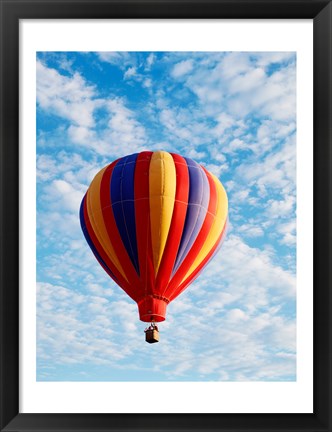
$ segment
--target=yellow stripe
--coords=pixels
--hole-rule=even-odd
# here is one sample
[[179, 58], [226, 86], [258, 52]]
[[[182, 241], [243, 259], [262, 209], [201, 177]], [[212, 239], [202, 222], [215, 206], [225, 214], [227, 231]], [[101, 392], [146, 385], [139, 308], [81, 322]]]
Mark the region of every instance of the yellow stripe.
[[211, 175], [216, 186], [217, 196], [217, 205], [215, 218], [210, 229], [210, 231], [201, 249], [194, 262], [185, 276], [181, 282], [181, 283], [189, 277], [190, 275], [199, 265], [205, 258], [211, 250], [221, 233], [223, 229], [227, 219], [228, 209], [228, 201], [226, 192], [223, 186], [217, 177], [212, 174]]
[[149, 173], [149, 200], [150, 210], [151, 232], [153, 259], [155, 274], [157, 274], [166, 243], [167, 238], [171, 222], [174, 206], [176, 187], [176, 171], [174, 162], [172, 157], [169, 153], [162, 151], [158, 151], [153, 153], [150, 164]]
[[101, 207], [100, 196], [100, 187], [102, 178], [107, 166], [95, 176], [88, 190], [87, 195], [87, 210], [90, 222], [92, 226], [94, 232], [97, 238], [105, 252], [118, 270], [127, 281], [128, 280], [125, 274], [114, 250], [113, 246], [109, 237], [107, 231], [104, 221]]

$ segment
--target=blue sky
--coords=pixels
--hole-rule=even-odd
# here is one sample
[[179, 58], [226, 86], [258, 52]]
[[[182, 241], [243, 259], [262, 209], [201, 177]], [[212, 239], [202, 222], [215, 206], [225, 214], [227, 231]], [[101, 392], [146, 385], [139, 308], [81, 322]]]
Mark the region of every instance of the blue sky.
[[[39, 52], [37, 56], [37, 381], [292, 381], [296, 379], [296, 59], [294, 52], [107, 52], [95, 53], [61, 52]], [[160, 326], [161, 343], [150, 345], [144, 342], [145, 323], [139, 321], [136, 304], [106, 275], [93, 256], [81, 232], [78, 215], [80, 202], [90, 182], [98, 171], [116, 158], [144, 150], [162, 150], [175, 152], [195, 160], [219, 177], [229, 195], [229, 230], [222, 249], [197, 280], [168, 307], [167, 318]]]

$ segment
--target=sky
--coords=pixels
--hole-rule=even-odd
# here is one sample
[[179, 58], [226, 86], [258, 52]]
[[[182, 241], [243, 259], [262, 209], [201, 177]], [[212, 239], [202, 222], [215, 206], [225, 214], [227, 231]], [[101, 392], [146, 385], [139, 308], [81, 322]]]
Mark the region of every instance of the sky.
[[[38, 52], [37, 58], [37, 381], [296, 381], [296, 55], [291, 52]], [[147, 324], [139, 321], [137, 306], [109, 277], [96, 261], [81, 231], [79, 219], [80, 202], [95, 174], [115, 159], [144, 150], [164, 150], [192, 158], [217, 176], [225, 187], [229, 202], [229, 229], [222, 248], [193, 284], [168, 306], [166, 322], [160, 323], [160, 342], [152, 345], [145, 343], [144, 330]]]

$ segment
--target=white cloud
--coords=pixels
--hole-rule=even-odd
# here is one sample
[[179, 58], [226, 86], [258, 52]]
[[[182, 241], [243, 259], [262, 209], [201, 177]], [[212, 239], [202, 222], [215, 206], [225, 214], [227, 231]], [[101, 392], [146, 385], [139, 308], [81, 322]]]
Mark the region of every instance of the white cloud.
[[227, 313], [226, 318], [228, 321], [229, 322], [237, 322], [243, 320], [248, 320], [248, 317], [244, 311], [238, 308], [236, 308], [229, 310]]
[[208, 171], [212, 173], [219, 178], [223, 176], [227, 171], [228, 169], [228, 165], [226, 164], [204, 164], [204, 165]]
[[156, 59], [156, 55], [154, 53], [150, 53], [147, 59], [146, 64], [146, 69], [149, 70], [150, 70], [153, 64], [155, 63]]
[[223, 134], [224, 133], [226, 129], [231, 128], [234, 126], [235, 120], [233, 117], [228, 114], [224, 112], [216, 116], [217, 126], [215, 127], [213, 132], [218, 136]]
[[222, 60], [216, 67], [213, 72], [216, 76], [222, 74], [224, 78], [228, 79], [235, 78], [242, 74], [247, 73], [251, 66], [249, 58], [249, 54], [236, 52], [231, 52], [233, 53], [228, 53], [224, 56]]
[[68, 134], [73, 143], [87, 143], [97, 139], [95, 134], [94, 131], [86, 127], [80, 126], [70, 125], [68, 129]]
[[87, 84], [80, 74], [75, 73], [71, 78], [60, 74], [54, 69], [46, 67], [39, 60], [37, 63], [37, 102], [42, 109], [47, 110], [63, 118], [73, 122], [79, 126], [88, 127], [92, 127], [94, 123], [93, 113], [95, 109], [99, 104], [98, 100], [94, 98], [95, 94], [95, 90], [93, 86]]
[[245, 237], [250, 238], [262, 237], [264, 235], [264, 231], [262, 227], [263, 226], [253, 224], [248, 224], [242, 225], [238, 228], [238, 232], [242, 233]]
[[119, 335], [125, 331], [138, 332], [135, 318], [136, 307], [131, 303], [123, 300], [110, 303], [106, 298], [93, 295], [85, 295], [75, 290], [71, 290], [65, 287], [48, 283], [38, 283], [37, 288], [38, 292], [37, 319], [38, 326], [37, 330], [39, 358], [43, 360], [53, 358], [55, 365], [70, 363], [83, 364], [107, 364], [116, 367], [116, 362], [132, 353], [135, 343], [128, 342], [125, 347], [119, 345]]
[[45, 154], [40, 154], [42, 155], [37, 155], [37, 180], [40, 181], [46, 181], [51, 179], [56, 175], [57, 171], [57, 164], [55, 159]]
[[244, 92], [252, 91], [261, 86], [266, 78], [263, 68], [254, 68], [243, 74], [242, 75], [238, 75], [231, 81], [229, 89], [231, 94], [234, 94]]
[[193, 70], [193, 60], [189, 59], [190, 60], [185, 60], [178, 63], [174, 66], [171, 72], [171, 75], [175, 78], [177, 78], [182, 77], [182, 76], [187, 74]]
[[220, 151], [216, 146], [209, 146], [207, 150], [208, 150], [210, 156], [213, 160], [222, 164], [226, 162], [227, 160], [226, 156], [222, 153]]
[[199, 161], [206, 157], [206, 153], [202, 151], [198, 151], [193, 147], [186, 150], [186, 156], [195, 160]]
[[210, 64], [205, 67], [194, 69], [184, 83], [197, 95], [201, 103], [205, 105], [204, 110], [210, 113], [216, 117], [220, 111], [220, 105], [222, 105], [227, 114], [240, 119], [252, 113], [268, 116], [273, 120], [291, 121], [295, 120], [296, 86], [295, 65], [291, 62], [281, 70], [276, 70], [270, 75], [264, 70], [270, 66], [268, 53], [264, 63], [264, 53], [258, 57], [252, 56], [248, 53], [227, 53], [215, 63], [212, 68]]
[[267, 115], [276, 120], [291, 121], [295, 121], [296, 105], [296, 71], [294, 65], [291, 65], [281, 71], [277, 71], [267, 78], [266, 82], [258, 91], [254, 100], [254, 106], [260, 106], [262, 113], [263, 114]]
[[256, 184], [264, 189], [265, 188], [271, 188], [282, 194], [286, 199], [294, 199], [286, 197], [290, 194], [294, 197], [295, 189], [296, 161], [296, 148], [294, 136], [287, 139], [282, 147], [275, 152], [270, 152], [261, 162], [260, 158], [256, 163], [242, 163], [237, 169], [237, 174], [251, 185]]
[[129, 79], [134, 76], [136, 75], [137, 71], [135, 67], [131, 67], [127, 69], [124, 75], [124, 79]]
[[148, 88], [150, 88], [152, 85], [152, 80], [150, 78], [146, 78], [148, 79], [143, 80], [143, 87]]
[[81, 155], [73, 151], [67, 152], [62, 150], [52, 157], [46, 154], [37, 155], [37, 179], [43, 183], [56, 178], [63, 179], [68, 181], [89, 184], [95, 175], [101, 168], [105, 164], [110, 161], [97, 159], [96, 157], [91, 157], [88, 161], [83, 159]]
[[107, 107], [110, 114], [110, 119], [108, 124], [109, 128], [105, 138], [108, 136], [112, 143], [112, 146], [121, 149], [123, 155], [124, 154], [133, 153], [140, 146], [146, 145], [146, 136], [144, 127], [135, 119], [135, 113], [126, 107], [122, 100], [118, 99], [108, 100]]
[[[160, 111], [160, 121], [162, 125], [166, 128], [168, 134], [172, 137], [178, 139], [180, 143], [186, 142], [190, 142], [190, 144], [194, 144], [200, 141], [195, 133], [195, 130], [198, 126], [189, 118], [188, 113], [181, 110], [176, 111], [169, 108], [167, 108]], [[194, 149], [186, 149], [186, 154], [190, 154], [199, 153]]]
[[266, 211], [268, 216], [275, 218], [280, 218], [292, 216], [294, 215], [294, 212], [296, 201], [294, 196], [288, 196], [284, 198], [286, 199], [280, 200], [268, 200], [267, 205], [267, 209]]
[[[124, 101], [118, 98], [97, 99], [94, 86], [89, 86], [80, 75], [76, 73], [71, 77], [60, 75], [56, 70], [48, 68], [38, 61], [37, 66], [37, 99], [41, 108], [65, 119], [71, 123], [67, 130], [68, 136], [72, 143], [83, 145], [86, 149], [90, 149], [100, 155], [118, 155], [120, 148], [123, 155], [126, 150], [130, 152], [146, 142], [144, 128], [135, 118], [135, 113], [126, 107]], [[94, 117], [99, 108], [106, 110], [108, 117], [108, 127], [99, 127]], [[133, 67], [128, 71], [128, 76], [134, 76]]]
[[217, 256], [204, 271], [204, 275], [208, 279], [214, 275], [225, 274], [224, 279], [215, 282], [220, 286], [221, 291], [230, 291], [235, 298], [241, 298], [241, 304], [245, 305], [246, 309], [254, 310], [265, 305], [275, 297], [283, 297], [285, 298], [294, 297], [295, 293], [295, 275], [288, 271], [284, 270], [279, 266], [274, 264], [269, 252], [256, 248], [250, 247], [245, 243], [237, 235], [229, 235], [224, 244], [221, 250]]
[[85, 186], [77, 184], [74, 185], [64, 180], [60, 179], [57, 179], [52, 181], [50, 185], [47, 185], [44, 189], [44, 199], [49, 202], [50, 208], [54, 208], [63, 211], [69, 211], [78, 214], [81, 201], [86, 190]]
[[260, 53], [255, 53], [254, 55], [257, 60], [257, 64], [262, 67], [266, 67], [277, 63], [287, 63], [293, 60], [294, 58], [294, 52], [264, 52]]
[[218, 89], [216, 92], [216, 90], [213, 86], [198, 84], [192, 86], [192, 90], [198, 97], [201, 101], [202, 104], [208, 104], [206, 108], [207, 109], [213, 107], [215, 107], [222, 103], [223, 99], [223, 94], [222, 89]]
[[131, 65], [131, 66], [136, 64], [135, 57], [130, 54], [131, 53], [125, 52], [111, 52], [107, 51], [109, 52], [99, 52], [98, 55], [99, 59], [103, 61], [114, 65], [119, 67], [119, 68], [123, 69], [129, 65]]
[[226, 153], [235, 153], [236, 151], [243, 150], [248, 150], [246, 149], [250, 148], [249, 143], [248, 143], [241, 139], [235, 138], [237, 139], [232, 140], [228, 145], [223, 147], [223, 151]]
[[294, 246], [296, 243], [296, 223], [295, 219], [294, 219], [278, 226], [278, 233], [282, 236], [280, 242], [288, 246]]
[[[39, 212], [38, 217], [38, 228], [41, 229], [41, 234], [46, 237], [42, 244], [38, 247], [48, 246], [52, 243], [60, 245], [59, 242], [71, 243], [73, 239], [81, 239], [82, 235], [78, 221], [78, 214], [75, 212], [69, 212], [64, 214], [57, 211], [49, 212]], [[76, 241], [73, 245], [74, 249], [78, 249]], [[79, 247], [82, 247], [83, 243], [79, 241]]]

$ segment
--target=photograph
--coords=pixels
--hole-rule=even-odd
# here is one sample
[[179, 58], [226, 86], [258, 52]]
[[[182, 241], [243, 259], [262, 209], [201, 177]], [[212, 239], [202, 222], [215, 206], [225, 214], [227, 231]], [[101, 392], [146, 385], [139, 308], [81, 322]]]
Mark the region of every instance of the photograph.
[[297, 63], [297, 52], [289, 51], [37, 51], [36, 56], [36, 279], [36, 381], [44, 382], [296, 382], [297, 378], [297, 162]]

